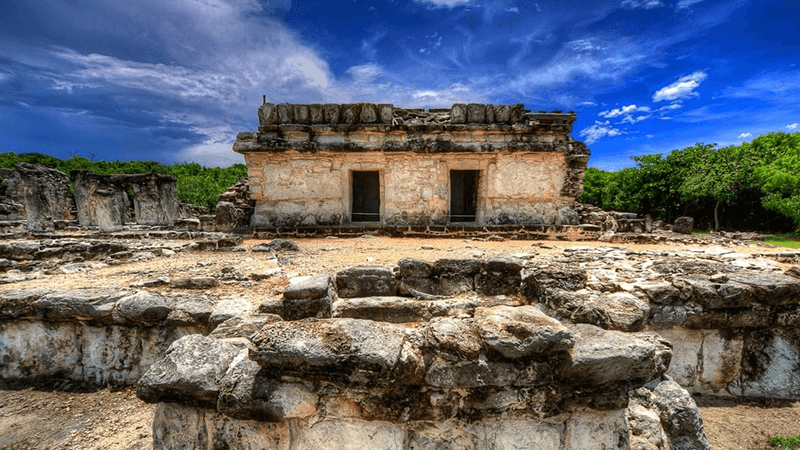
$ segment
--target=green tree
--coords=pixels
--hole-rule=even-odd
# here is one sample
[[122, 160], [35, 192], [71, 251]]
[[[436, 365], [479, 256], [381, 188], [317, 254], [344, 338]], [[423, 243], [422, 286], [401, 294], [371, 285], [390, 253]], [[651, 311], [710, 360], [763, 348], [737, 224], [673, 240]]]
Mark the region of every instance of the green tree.
[[761, 148], [761, 152], [773, 157], [755, 169], [754, 177], [764, 195], [762, 202], [764, 208], [777, 212], [790, 218], [794, 222], [798, 232], [800, 232], [800, 133], [787, 134], [783, 133], [773, 133], [760, 137], [753, 141], [752, 145]]

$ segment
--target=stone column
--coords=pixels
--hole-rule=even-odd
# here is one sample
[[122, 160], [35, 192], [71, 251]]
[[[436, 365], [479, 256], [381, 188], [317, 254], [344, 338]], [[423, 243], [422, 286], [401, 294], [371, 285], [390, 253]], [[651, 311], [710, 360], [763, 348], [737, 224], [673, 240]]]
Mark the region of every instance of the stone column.
[[24, 190], [24, 199], [29, 231], [54, 231], [54, 220], [64, 220], [68, 218], [70, 213], [71, 197], [68, 178], [63, 172], [37, 164], [18, 163], [17, 167]]
[[172, 226], [179, 213], [179, 204], [176, 186], [176, 178], [170, 175], [150, 173], [144, 175], [144, 178], [132, 183], [135, 195], [134, 200], [136, 223], [144, 225], [163, 225]]

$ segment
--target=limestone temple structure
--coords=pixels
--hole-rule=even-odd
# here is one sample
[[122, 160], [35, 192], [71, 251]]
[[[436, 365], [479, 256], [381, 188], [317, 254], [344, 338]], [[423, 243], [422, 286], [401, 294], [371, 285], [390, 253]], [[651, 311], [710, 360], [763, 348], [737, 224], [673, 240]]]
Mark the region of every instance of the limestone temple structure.
[[478, 226], [516, 224], [545, 225], [577, 224], [578, 218], [571, 207], [582, 191], [582, 181], [589, 156], [587, 146], [569, 137], [576, 115], [559, 111], [534, 113], [519, 105], [454, 104], [450, 109], [399, 109], [390, 104], [273, 104], [265, 102], [258, 110], [260, 125], [257, 132], [238, 133], [233, 150], [244, 155], [248, 169], [251, 198], [256, 202], [250, 225], [254, 228], [273, 228], [362, 225], [389, 226], [472, 225]]

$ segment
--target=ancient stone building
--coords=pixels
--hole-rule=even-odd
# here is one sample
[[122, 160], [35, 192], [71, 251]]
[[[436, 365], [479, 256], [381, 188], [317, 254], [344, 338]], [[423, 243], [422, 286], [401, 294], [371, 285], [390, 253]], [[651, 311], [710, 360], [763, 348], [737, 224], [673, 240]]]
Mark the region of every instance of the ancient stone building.
[[537, 224], [556, 225], [577, 223], [577, 216], [570, 207], [582, 191], [582, 181], [589, 155], [586, 145], [569, 137], [575, 117], [574, 113], [548, 112], [531, 113], [521, 105], [454, 104], [450, 109], [399, 109], [387, 104], [322, 104], [302, 105], [264, 103], [258, 111], [260, 124], [257, 132], [239, 133], [232, 149], [245, 156], [250, 182], [250, 195], [257, 203], [250, 223], [253, 228], [366, 225], [392, 226]]

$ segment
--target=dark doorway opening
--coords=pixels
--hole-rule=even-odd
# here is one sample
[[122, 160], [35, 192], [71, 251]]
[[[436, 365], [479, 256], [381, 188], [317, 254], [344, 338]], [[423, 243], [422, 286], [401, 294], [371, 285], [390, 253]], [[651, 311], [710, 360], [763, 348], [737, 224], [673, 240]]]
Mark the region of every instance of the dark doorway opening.
[[450, 208], [450, 222], [474, 222], [476, 219], [477, 201], [477, 194], [479, 171], [475, 170], [450, 170], [451, 193]]
[[379, 171], [352, 171], [352, 211], [351, 220], [354, 222], [375, 222], [380, 221], [380, 192]]

